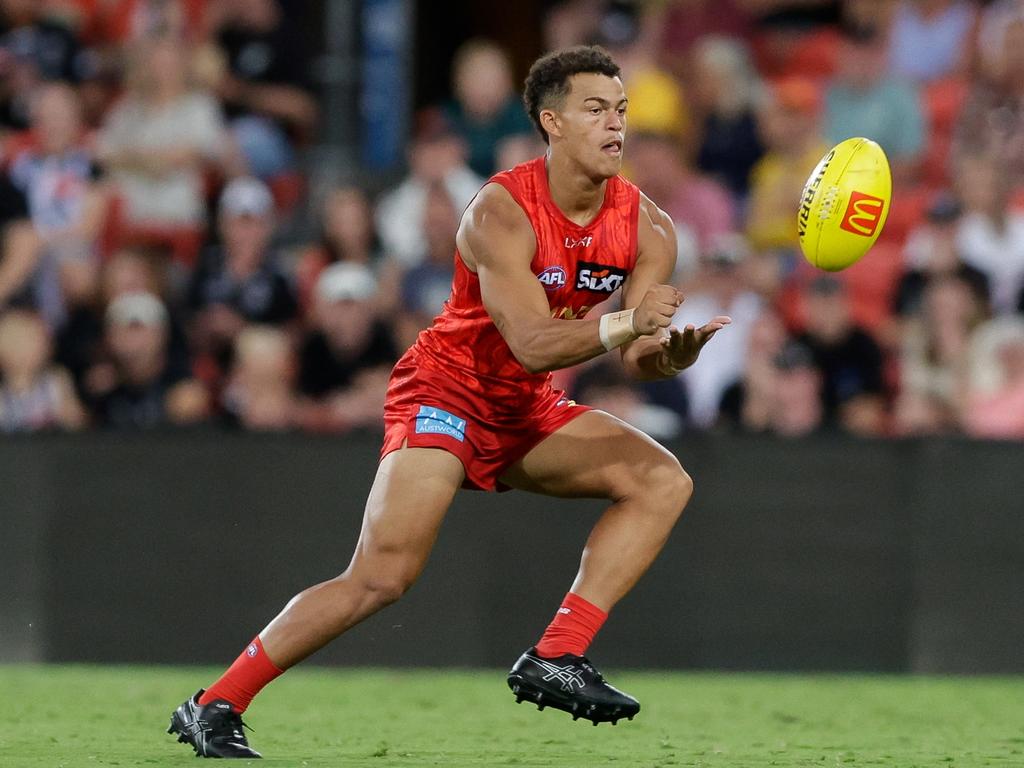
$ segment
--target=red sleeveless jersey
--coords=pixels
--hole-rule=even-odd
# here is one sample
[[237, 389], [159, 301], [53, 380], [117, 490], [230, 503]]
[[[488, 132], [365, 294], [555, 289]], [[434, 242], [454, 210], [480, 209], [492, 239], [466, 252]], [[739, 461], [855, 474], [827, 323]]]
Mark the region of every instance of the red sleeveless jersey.
[[[536, 250], [530, 268], [545, 290], [552, 318], [579, 319], [621, 287], [637, 259], [639, 189], [619, 175], [608, 180], [603, 207], [589, 224], [580, 227], [565, 216], [550, 197], [545, 160], [543, 156], [491, 177], [490, 182], [501, 184], [525, 212], [535, 232]], [[517, 411], [543, 388], [549, 387], [550, 373], [529, 374], [514, 356], [483, 305], [478, 276], [467, 268], [456, 250], [452, 292], [440, 315], [422, 332], [408, 354], [416, 357], [417, 363], [458, 381], [463, 386], [486, 397], [499, 410]]]

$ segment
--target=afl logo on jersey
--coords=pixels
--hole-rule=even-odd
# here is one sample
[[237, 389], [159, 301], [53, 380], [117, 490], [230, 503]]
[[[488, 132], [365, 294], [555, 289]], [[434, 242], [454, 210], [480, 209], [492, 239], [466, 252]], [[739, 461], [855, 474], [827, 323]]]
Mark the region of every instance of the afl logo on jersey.
[[565, 270], [560, 266], [552, 266], [546, 268], [537, 275], [538, 279], [547, 291], [551, 292], [559, 289], [565, 286], [567, 279]]

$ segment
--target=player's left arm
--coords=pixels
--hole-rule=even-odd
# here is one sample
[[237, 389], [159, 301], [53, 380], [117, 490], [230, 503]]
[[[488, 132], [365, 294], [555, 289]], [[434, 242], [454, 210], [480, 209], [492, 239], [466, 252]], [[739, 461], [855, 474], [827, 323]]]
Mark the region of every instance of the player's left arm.
[[[639, 380], [653, 380], [672, 377], [695, 362], [700, 351], [716, 332], [732, 321], [728, 316], [717, 316], [698, 328], [689, 324], [681, 331], [672, 325], [666, 334], [639, 338], [621, 347], [622, 360], [628, 374]], [[638, 229], [638, 254], [637, 261], [623, 288], [623, 307], [635, 307], [651, 285], [668, 283], [674, 271], [677, 251], [676, 235], [671, 218], [648, 198], [641, 193]]]

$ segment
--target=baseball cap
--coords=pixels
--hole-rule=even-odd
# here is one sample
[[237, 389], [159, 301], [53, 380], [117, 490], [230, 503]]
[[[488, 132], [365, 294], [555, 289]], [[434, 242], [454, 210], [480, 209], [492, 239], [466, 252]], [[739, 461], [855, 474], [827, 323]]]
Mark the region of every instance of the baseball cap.
[[255, 177], [239, 177], [232, 180], [224, 189], [220, 197], [219, 206], [219, 213], [236, 216], [262, 216], [271, 212], [274, 207], [273, 197], [267, 185]]
[[362, 301], [368, 300], [376, 294], [377, 286], [376, 280], [369, 268], [359, 264], [341, 262], [333, 264], [324, 269], [317, 282], [316, 289], [316, 296], [324, 301], [335, 302], [347, 300]]
[[106, 312], [106, 321], [108, 325], [128, 325], [137, 324], [151, 327], [156, 326], [166, 326], [168, 322], [168, 313], [162, 301], [151, 293], [143, 292], [135, 292], [121, 295], [110, 304]]

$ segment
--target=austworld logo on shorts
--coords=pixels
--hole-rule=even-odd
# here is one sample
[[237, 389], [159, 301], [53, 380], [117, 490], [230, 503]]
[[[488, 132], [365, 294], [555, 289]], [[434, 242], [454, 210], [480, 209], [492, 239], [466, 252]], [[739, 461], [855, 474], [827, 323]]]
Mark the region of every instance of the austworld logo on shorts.
[[449, 436], [461, 442], [465, 440], [466, 420], [439, 408], [431, 406], [422, 405], [415, 419], [416, 423], [415, 433], [420, 434], [440, 434]]

